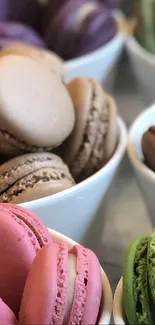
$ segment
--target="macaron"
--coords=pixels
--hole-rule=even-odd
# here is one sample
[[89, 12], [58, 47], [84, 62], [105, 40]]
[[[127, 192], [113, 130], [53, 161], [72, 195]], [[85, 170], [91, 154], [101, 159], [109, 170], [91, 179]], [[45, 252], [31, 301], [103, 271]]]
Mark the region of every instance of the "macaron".
[[35, 46], [39, 48], [45, 48], [46, 46], [45, 42], [44, 41], [35, 30], [34, 30], [30, 27], [24, 24], [16, 22], [12, 22], [4, 21], [5, 22], [0, 22], [0, 49], [2, 49], [10, 45], [15, 44], [18, 42], [22, 42], [26, 44]]
[[148, 250], [148, 246], [149, 238], [148, 237], [144, 238], [139, 238], [134, 241], [129, 248], [127, 255], [125, 264], [124, 268], [123, 281], [123, 300], [125, 313], [128, 321], [129, 325], [134, 324], [152, 324], [150, 300], [149, 294], [148, 277], [148, 272], [147, 274], [148, 269], [147, 262]]
[[53, 9], [53, 1], [49, 1], [49, 5], [47, 7], [47, 17], [45, 24], [44, 37], [48, 47], [66, 60], [67, 60], [84, 55], [93, 51], [104, 45], [112, 39], [116, 35], [117, 31], [117, 23], [112, 13], [112, 11], [98, 1], [86, 0], [71, 0], [65, 1], [61, 5], [54, 9], [54, 14], [52, 14]]
[[[23, 0], [25, 1], [17, 0], [1, 0], [1, 5], [2, 7], [5, 6], [5, 20], [21, 22], [34, 27], [35, 28], [37, 28], [39, 23], [40, 17], [41, 12], [39, 11], [41, 10], [40, 5], [38, 0]], [[1, 6], [0, 8], [1, 10]]]
[[30, 151], [34, 152], [39, 151], [49, 151], [61, 144], [70, 134], [73, 130], [75, 119], [75, 115], [72, 102], [69, 94], [66, 88], [55, 74], [50, 72], [46, 67], [33, 59], [25, 56], [12, 54], [13, 55], [7, 55], [0, 58], [0, 68], [1, 72], [0, 77], [0, 99], [1, 103], [0, 110], [0, 143], [8, 142], [8, 152], [2, 144], [0, 147], [0, 153], [9, 155], [14, 153], [16, 155], [18, 153]]
[[72, 99], [76, 116], [75, 126], [71, 134], [60, 150], [60, 152], [63, 158], [68, 165], [73, 176], [77, 182], [81, 181], [90, 176], [106, 164], [113, 154], [116, 148], [118, 139], [117, 115], [117, 111], [115, 101], [104, 91], [99, 83], [93, 79], [83, 78], [76, 78], [68, 84], [68, 90]]
[[44, 49], [38, 48], [34, 46], [30, 46], [22, 43], [16, 42], [16, 44], [5, 47], [4, 49], [0, 51], [0, 57], [7, 55], [14, 54], [25, 56], [27, 56], [35, 60], [40, 64], [44, 64], [47, 68], [49, 70], [55, 74], [63, 81], [64, 83], [67, 78], [64, 68], [63, 60], [57, 55], [53, 52]]
[[18, 206], [10, 204], [0, 204], [0, 261], [1, 265], [0, 270], [0, 296], [1, 298], [15, 314], [17, 318], [19, 312], [21, 301], [22, 296], [25, 284], [30, 267], [37, 253], [44, 245], [49, 244], [52, 240], [50, 235], [47, 229], [38, 218], [31, 213], [24, 209]]
[[144, 157], [144, 161], [149, 168], [153, 171], [155, 172], [155, 126], [151, 126], [143, 135], [142, 140], [142, 149]]
[[50, 153], [43, 152], [41, 153], [35, 153], [23, 155], [9, 160], [0, 166], [0, 202], [7, 203], [7, 202], [16, 203], [21, 203], [34, 200], [57, 193], [74, 186], [75, 183], [71, 175], [67, 166], [62, 160], [61, 158], [54, 154]]
[[18, 323], [16, 318], [14, 314], [10, 308], [5, 304], [1, 298], [0, 299], [0, 325], [8, 324], [13, 325], [17, 325]]
[[102, 296], [102, 285], [100, 265], [94, 253], [79, 245], [74, 247], [68, 254], [68, 246], [64, 243], [59, 244], [53, 243], [48, 245], [39, 251], [33, 263], [29, 272], [24, 290], [21, 305], [19, 317], [19, 324], [63, 324], [96, 324], [97, 319]]

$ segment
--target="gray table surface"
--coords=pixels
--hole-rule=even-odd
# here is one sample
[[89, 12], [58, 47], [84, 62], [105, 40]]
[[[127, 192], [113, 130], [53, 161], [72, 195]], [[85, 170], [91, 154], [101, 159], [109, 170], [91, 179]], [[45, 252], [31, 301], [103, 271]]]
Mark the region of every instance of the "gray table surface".
[[[117, 175], [107, 195], [106, 202], [101, 208], [99, 214], [103, 215], [104, 224], [102, 238], [103, 249], [99, 253], [100, 260], [108, 274], [114, 290], [122, 273], [122, 267], [125, 253], [130, 242], [135, 238], [140, 235], [148, 234], [151, 230], [151, 224], [140, 192], [131, 166], [127, 156], [127, 154], [121, 165]], [[117, 100], [119, 110], [119, 114], [123, 117], [128, 127], [138, 114], [145, 108], [146, 108], [145, 103], [133, 77], [130, 65], [125, 58], [125, 60], [121, 60], [118, 73], [114, 94]]]

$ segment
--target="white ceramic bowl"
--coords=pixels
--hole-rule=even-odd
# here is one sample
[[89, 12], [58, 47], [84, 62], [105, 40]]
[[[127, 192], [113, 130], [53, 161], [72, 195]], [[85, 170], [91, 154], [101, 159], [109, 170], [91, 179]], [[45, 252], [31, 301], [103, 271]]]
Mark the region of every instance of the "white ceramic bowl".
[[155, 104], [148, 109], [143, 112], [135, 121], [131, 127], [130, 132], [129, 130], [128, 147], [128, 154], [133, 167], [141, 190], [150, 215], [151, 217], [153, 226], [155, 226], [155, 194], [154, 196], [155, 190], [155, 173], [148, 168], [143, 162], [143, 155], [141, 146], [141, 142], [143, 134], [151, 125], [155, 125]]
[[[72, 79], [76, 77], [90, 77], [95, 79], [102, 83], [106, 82], [107, 79], [109, 75], [112, 75], [112, 70], [114, 73], [116, 65], [121, 54], [124, 46], [125, 40], [125, 34], [121, 33], [118, 33], [112, 40], [105, 45], [94, 51], [88, 54], [78, 58], [70, 60], [65, 62], [65, 70], [70, 79]], [[112, 82], [115, 76], [113, 74], [113, 79], [111, 76], [111, 82]]]
[[134, 73], [138, 83], [141, 88], [144, 99], [146, 104], [152, 104], [155, 100], [155, 93], [154, 89], [155, 79], [155, 56], [151, 54], [143, 48], [135, 38], [136, 37], [131, 37], [131, 36], [127, 38], [126, 42], [126, 46], [127, 50], [133, 70]]
[[113, 312], [114, 324], [117, 325], [125, 325], [126, 323], [126, 321], [124, 315], [123, 304], [122, 300], [123, 296], [123, 280], [122, 277], [118, 284], [114, 295], [113, 308]]
[[[73, 187], [60, 193], [34, 201], [22, 204], [20, 205], [30, 210], [40, 217], [47, 226], [66, 235], [80, 243], [82, 243], [85, 238], [89, 233], [90, 229], [93, 225], [94, 219], [97, 223], [96, 213], [102, 201], [122, 159], [126, 148], [127, 138], [127, 131], [124, 122], [118, 117], [119, 135], [119, 142], [116, 150], [113, 156], [107, 164], [99, 171], [84, 181]], [[95, 240], [98, 241], [97, 237]]]
[[[112, 309], [112, 292], [110, 284], [108, 279], [103, 269], [101, 268], [103, 284], [103, 291], [104, 299], [102, 302], [99, 320], [97, 324], [98, 325], [106, 325], [110, 324], [111, 315]], [[66, 242], [68, 244], [69, 248], [71, 248], [78, 243], [65, 236], [59, 233], [49, 229], [50, 233], [51, 233], [52, 237], [56, 238], [58, 241], [62, 240]]]

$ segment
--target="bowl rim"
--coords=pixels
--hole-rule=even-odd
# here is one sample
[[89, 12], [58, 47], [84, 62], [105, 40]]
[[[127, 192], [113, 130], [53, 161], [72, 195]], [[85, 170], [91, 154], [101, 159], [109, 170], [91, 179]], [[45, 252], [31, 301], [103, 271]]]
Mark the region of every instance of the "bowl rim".
[[92, 51], [89, 53], [76, 58], [71, 59], [66, 61], [64, 61], [64, 68], [67, 69], [73, 69], [79, 67], [77, 66], [82, 66], [90, 64], [94, 59], [95, 57], [95, 60], [99, 60], [103, 53], [103, 51], [109, 51], [109, 48], [114, 46], [113, 45], [116, 43], [125, 41], [125, 33], [121, 32], [117, 32], [111, 40], [105, 44], [101, 46], [97, 49]]
[[130, 52], [131, 52], [139, 56], [146, 61], [147, 61], [154, 66], [155, 66], [155, 55], [154, 55], [145, 49], [138, 41], [135, 36], [131, 36], [131, 35], [127, 37], [126, 42], [126, 47], [129, 53]]
[[154, 104], [151, 106], [139, 115], [135, 120], [131, 126], [128, 133], [128, 137], [127, 152], [130, 159], [132, 163], [136, 168], [138, 170], [148, 179], [154, 182], [155, 182], [155, 173], [145, 165], [143, 161], [141, 161], [137, 154], [135, 150], [135, 145], [134, 147], [133, 141], [134, 135], [133, 137], [134, 132], [137, 128], [137, 125], [139, 125], [141, 120], [144, 120], [146, 116], [150, 115], [153, 112], [155, 112], [155, 104]]
[[123, 316], [122, 301], [123, 285], [123, 277], [121, 277], [120, 281], [118, 283], [114, 294], [113, 305], [113, 312], [114, 324], [117, 325], [125, 325], [125, 321]]
[[[108, 278], [105, 272], [101, 266], [102, 279], [103, 283], [103, 292], [105, 289], [106, 293], [104, 296], [103, 306], [101, 313], [100, 318], [97, 325], [106, 325], [110, 324], [111, 317], [112, 311], [113, 299], [111, 286]], [[78, 244], [77, 242], [66, 236], [49, 228], [48, 229], [49, 231], [52, 236], [57, 238], [57, 240], [63, 240], [71, 247]]]
[[94, 174], [78, 184], [70, 188], [58, 193], [45, 197], [23, 203], [18, 204], [18, 205], [28, 209], [35, 209], [37, 204], [37, 208], [44, 205], [55, 201], [55, 200], [59, 200], [63, 197], [64, 200], [67, 196], [73, 195], [75, 193], [80, 193], [81, 189], [81, 188], [86, 187], [84, 188], [89, 188], [89, 186], [92, 182], [94, 184], [99, 179], [102, 174], [105, 174], [112, 168], [113, 164], [123, 156], [127, 146], [127, 129], [125, 123], [122, 119], [121, 117], [117, 117], [117, 121], [119, 129], [119, 142], [115, 151], [115, 152], [111, 158], [107, 163], [107, 164]]

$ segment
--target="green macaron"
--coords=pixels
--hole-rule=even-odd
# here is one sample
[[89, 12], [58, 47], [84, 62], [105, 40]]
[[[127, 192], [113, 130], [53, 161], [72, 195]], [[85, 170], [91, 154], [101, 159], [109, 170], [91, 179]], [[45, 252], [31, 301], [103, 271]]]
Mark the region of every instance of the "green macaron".
[[[149, 287], [150, 299], [150, 304], [151, 302], [152, 306], [155, 306], [155, 229], [149, 238], [148, 245], [147, 262], [147, 267], [148, 277]], [[155, 312], [154, 310], [155, 308], [152, 308], [152, 311], [154, 315], [154, 320], [155, 318]]]
[[[148, 290], [148, 284], [147, 261], [148, 257], [147, 255], [148, 251], [148, 247], [149, 237], [139, 238], [130, 245], [126, 259], [124, 270], [123, 281], [123, 299], [125, 312], [127, 317], [128, 323], [132, 325], [137, 324], [141, 325], [144, 324], [152, 324], [150, 307]], [[151, 256], [151, 251], [150, 254]], [[154, 280], [155, 282], [155, 277]]]

